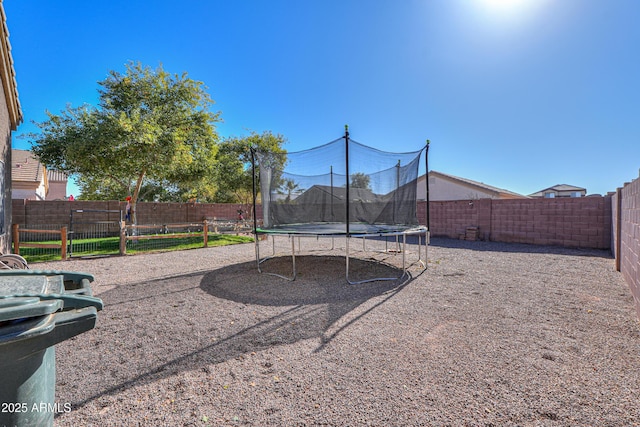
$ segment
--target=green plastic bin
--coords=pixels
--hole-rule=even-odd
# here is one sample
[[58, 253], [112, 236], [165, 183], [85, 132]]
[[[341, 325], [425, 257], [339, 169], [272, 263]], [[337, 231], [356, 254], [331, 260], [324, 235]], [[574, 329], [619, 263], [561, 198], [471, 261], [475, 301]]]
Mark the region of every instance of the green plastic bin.
[[94, 328], [99, 310], [103, 307], [102, 301], [92, 296], [90, 284], [94, 279], [90, 274], [49, 270], [0, 270], [0, 370], [2, 379], [0, 383], [0, 426], [52, 426], [55, 413], [68, 410], [68, 404], [55, 402], [55, 344]]

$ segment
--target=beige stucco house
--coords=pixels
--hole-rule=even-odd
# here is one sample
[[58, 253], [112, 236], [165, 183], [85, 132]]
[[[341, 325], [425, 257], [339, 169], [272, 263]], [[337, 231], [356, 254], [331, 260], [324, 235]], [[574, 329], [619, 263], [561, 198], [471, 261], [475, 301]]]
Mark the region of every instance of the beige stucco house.
[[528, 196], [535, 198], [548, 198], [571, 197], [584, 197], [586, 194], [586, 188], [578, 187], [566, 184], [557, 184], [557, 185], [541, 190]]
[[[432, 170], [429, 173], [429, 201], [436, 201], [459, 200], [473, 200], [486, 198], [495, 199], [511, 199], [528, 198], [527, 196], [468, 179], [455, 176]], [[424, 175], [418, 177], [417, 200], [426, 200], [426, 186], [425, 182], [426, 176]]]
[[67, 200], [67, 188], [68, 176], [64, 172], [53, 170], [47, 170], [47, 175], [49, 186], [49, 190], [46, 197], [47, 200]]
[[11, 166], [12, 172], [12, 199], [40, 200], [64, 200], [66, 197], [67, 175], [58, 171], [47, 170], [45, 166], [41, 164], [31, 151], [13, 149]]
[[3, 87], [0, 91], [0, 252], [9, 253], [11, 249], [11, 220], [12, 216], [11, 207], [11, 174], [12, 170], [10, 166], [12, 162], [11, 134], [24, 119], [18, 97], [17, 85], [11, 52], [11, 46], [9, 40], [9, 34], [3, 5], [0, 3], [1, 32], [0, 37], [0, 83]]
[[11, 186], [13, 199], [39, 200], [45, 200], [48, 189], [48, 178], [46, 169], [33, 155], [30, 151], [24, 150], [12, 149], [12, 155], [11, 170], [12, 182]]

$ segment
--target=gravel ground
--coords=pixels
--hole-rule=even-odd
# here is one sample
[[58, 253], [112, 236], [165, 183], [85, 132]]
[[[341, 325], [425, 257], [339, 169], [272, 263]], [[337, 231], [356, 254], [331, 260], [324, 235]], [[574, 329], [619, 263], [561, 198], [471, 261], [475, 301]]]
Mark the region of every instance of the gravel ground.
[[[410, 267], [410, 279], [346, 285], [343, 251], [304, 252], [297, 258], [298, 280], [291, 282], [257, 272], [252, 244], [169, 253], [33, 264], [31, 268], [82, 271], [95, 274], [94, 293], [106, 303], [95, 329], [57, 345], [56, 404], [71, 404], [72, 411], [56, 415], [56, 426], [523, 426], [640, 426], [640, 329], [630, 292], [608, 252], [442, 239], [432, 239], [428, 255], [428, 270], [421, 274], [417, 265]], [[379, 265], [363, 258], [351, 261], [352, 277], [395, 274], [401, 256], [395, 255]], [[265, 270], [287, 272], [292, 267], [281, 256], [264, 263]], [[312, 241], [304, 245], [327, 246], [328, 240]]]

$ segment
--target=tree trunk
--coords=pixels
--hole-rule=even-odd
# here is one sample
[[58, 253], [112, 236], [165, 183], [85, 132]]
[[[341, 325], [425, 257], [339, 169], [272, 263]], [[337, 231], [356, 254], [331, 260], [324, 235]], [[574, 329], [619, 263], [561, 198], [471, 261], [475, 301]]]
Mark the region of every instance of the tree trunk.
[[143, 170], [139, 175], [136, 184], [132, 198], [131, 203], [131, 219], [133, 226], [133, 234], [137, 236], [137, 208], [136, 210], [137, 203], [137, 199], [139, 195], [141, 187], [146, 171], [147, 170]]

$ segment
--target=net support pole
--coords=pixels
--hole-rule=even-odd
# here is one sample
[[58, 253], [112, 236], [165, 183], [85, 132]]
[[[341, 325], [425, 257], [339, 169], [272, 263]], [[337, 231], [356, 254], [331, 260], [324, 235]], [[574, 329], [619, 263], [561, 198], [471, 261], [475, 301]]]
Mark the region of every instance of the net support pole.
[[333, 221], [335, 221], [334, 211], [333, 204], [334, 191], [333, 172], [333, 167], [331, 164], [330, 169], [330, 199], [331, 219]]
[[259, 272], [260, 270], [260, 262], [259, 241], [259, 237], [257, 233], [257, 210], [256, 205], [257, 201], [256, 180], [256, 170], [255, 151], [253, 146], [250, 149], [252, 168], [252, 194], [253, 204], [252, 208], [253, 218], [253, 231], [255, 243], [255, 249], [256, 261]]
[[350, 182], [349, 159], [349, 136], [348, 125], [345, 125], [345, 159], [346, 181], [346, 196], [345, 200], [346, 214], [346, 223], [345, 221], [346, 229], [346, 234], [347, 240], [350, 236], [350, 226], [349, 222], [350, 204]]
[[400, 172], [401, 162], [399, 159], [398, 162], [396, 166], [396, 185], [393, 198], [393, 220], [394, 224], [396, 223], [397, 213], [398, 208], [396, 200], [397, 200], [400, 180]]
[[255, 160], [255, 151], [252, 146], [250, 149], [251, 156], [252, 170], [252, 188], [253, 204], [252, 208], [254, 231], [254, 235], [257, 242], [257, 207], [256, 209], [257, 197], [256, 175]]
[[431, 233], [430, 232], [430, 206], [429, 183], [429, 178], [428, 155], [430, 143], [430, 140], [427, 140], [425, 155], [425, 164], [426, 170], [425, 174], [426, 190], [426, 220], [427, 232]]

